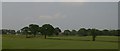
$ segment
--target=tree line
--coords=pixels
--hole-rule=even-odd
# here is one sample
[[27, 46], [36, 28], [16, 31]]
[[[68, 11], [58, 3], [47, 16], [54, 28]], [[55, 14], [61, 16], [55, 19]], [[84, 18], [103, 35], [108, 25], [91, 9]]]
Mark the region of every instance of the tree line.
[[2, 34], [13, 34], [26, 35], [26, 38], [30, 38], [29, 34], [30, 35], [32, 35], [32, 37], [36, 37], [36, 35], [44, 35], [44, 36], [46, 40], [46, 36], [57, 36], [61, 35], [66, 36], [92, 36], [93, 37], [93, 41], [95, 41], [96, 36], [120, 36], [120, 34], [117, 32], [120, 32], [119, 28], [118, 30], [109, 30], [105, 29], [103, 30], [99, 30], [94, 28], [90, 29], [81, 28], [77, 31], [78, 30], [70, 30], [72, 31], [68, 30], [64, 30], [63, 33], [59, 27], [54, 28], [51, 24], [45, 24], [41, 26], [40, 26], [36, 24], [31, 24], [28, 26], [26, 26], [19, 30], [18, 31], [12, 30], [8, 29], [10, 30], [6, 29], [4, 29], [0, 30], [1, 32], [2, 30]]

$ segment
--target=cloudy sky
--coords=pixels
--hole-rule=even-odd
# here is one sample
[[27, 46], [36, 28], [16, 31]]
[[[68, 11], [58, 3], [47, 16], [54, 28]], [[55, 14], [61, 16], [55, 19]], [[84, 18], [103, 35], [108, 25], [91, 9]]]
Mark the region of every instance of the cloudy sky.
[[2, 29], [2, 3], [0, 1], [0, 29]]
[[120, 0], [2, 0], [0, 1], [7, 2], [118, 2]]
[[117, 2], [76, 2], [78, 3], [74, 2], [18, 2], [20, 3], [16, 2], [5, 2], [3, 3], [2, 4], [2, 28], [6, 28], [13, 29], [17, 30], [22, 28], [23, 27], [28, 25], [29, 24], [33, 23], [37, 24], [41, 26], [46, 23], [52, 24], [55, 27], [59, 27], [63, 30], [68, 29], [72, 30], [73, 29], [79, 30], [77, 29], [81, 28], [89, 28], [106, 29], [117, 29], [118, 27], [118, 7]]

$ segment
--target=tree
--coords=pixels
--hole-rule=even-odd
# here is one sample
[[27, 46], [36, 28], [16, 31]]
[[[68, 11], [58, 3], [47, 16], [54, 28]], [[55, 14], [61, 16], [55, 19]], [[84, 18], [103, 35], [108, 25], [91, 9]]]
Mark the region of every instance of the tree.
[[120, 29], [116, 30], [117, 32], [117, 36], [120, 36]]
[[19, 30], [15, 33], [20, 34], [21, 34], [21, 31]]
[[7, 29], [2, 29], [1, 32], [2, 30], [2, 34], [16, 34], [15, 30]]
[[0, 30], [0, 34], [2, 34], [2, 30]]
[[87, 35], [90, 36], [92, 35], [91, 30], [93, 29], [87, 29]]
[[49, 24], [44, 24], [44, 26], [43, 24], [41, 28], [41, 32], [44, 36], [45, 34], [45, 38], [46, 40], [46, 35], [50, 36], [51, 34], [52, 36], [55, 30], [53, 26]]
[[30, 24], [29, 27], [30, 31], [32, 32], [30, 33], [34, 35], [34, 38], [39, 31], [39, 25], [34, 24]]
[[9, 34], [16, 34], [15, 30], [8, 30], [9, 32]]
[[8, 30], [6, 29], [2, 29], [2, 34], [8, 34]]
[[95, 39], [97, 35], [98, 31], [97, 29], [91, 29], [92, 37], [93, 37], [93, 41], [97, 40]]
[[61, 34], [61, 29], [58, 28], [60, 27], [56, 27], [55, 29], [55, 33], [54, 31], [55, 35], [59, 35], [60, 32]]
[[26, 34], [26, 38], [29, 38], [28, 35], [30, 32], [30, 31], [29, 27], [25, 27], [21, 29], [21, 32], [24, 34]]
[[71, 33], [71, 31], [69, 30], [64, 30], [63, 34], [66, 35], [70, 35]]
[[72, 30], [71, 33], [71, 35], [76, 35], [77, 33], [77, 31], [76, 30]]
[[[38, 34], [41, 34], [42, 31], [42, 27], [39, 27], [38, 32]], [[43, 34], [42, 33], [42, 35], [43, 35]]]
[[102, 32], [103, 35], [109, 35], [110, 33], [110, 31], [106, 29], [105, 28]]
[[84, 28], [82, 28], [78, 30], [78, 34], [81, 36], [87, 36], [87, 30]]
[[111, 36], [120, 36], [119, 34], [120, 30], [111, 30], [110, 33]]

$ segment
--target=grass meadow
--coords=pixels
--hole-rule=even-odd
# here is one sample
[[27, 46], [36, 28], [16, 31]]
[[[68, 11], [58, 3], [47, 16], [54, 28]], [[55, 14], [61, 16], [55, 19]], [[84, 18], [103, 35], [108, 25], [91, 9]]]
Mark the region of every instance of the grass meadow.
[[47, 37], [47, 39], [44, 39], [44, 36], [39, 36], [32, 38], [25, 38], [25, 35], [3, 35], [2, 38], [2, 48], [5, 49], [118, 49], [118, 37], [116, 36], [98, 36], [96, 37], [96, 41], [92, 41], [92, 36], [84, 36], [86, 37], [80, 36], [55, 36]]
[[0, 49], [2, 49], [2, 35], [0, 35]]

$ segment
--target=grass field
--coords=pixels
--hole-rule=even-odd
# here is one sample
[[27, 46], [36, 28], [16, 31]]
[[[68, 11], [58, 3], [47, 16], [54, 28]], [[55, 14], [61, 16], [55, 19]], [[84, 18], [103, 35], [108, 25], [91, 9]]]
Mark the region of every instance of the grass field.
[[0, 33], [0, 51], [2, 48], [2, 35]]
[[23, 36], [19, 35], [20, 36], [12, 35], [3, 35], [2, 38], [3, 41], [1, 42], [3, 43], [2, 46], [3, 49], [118, 49], [118, 37], [116, 36], [97, 36], [96, 41], [92, 41], [92, 37], [90, 36], [83, 37], [77, 36], [66, 36], [52, 37], [47, 37], [47, 39], [44, 39], [44, 37], [27, 38], [24, 37], [26, 36], [21, 35]]

